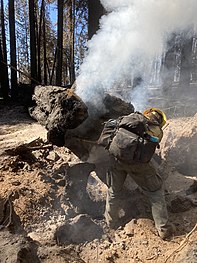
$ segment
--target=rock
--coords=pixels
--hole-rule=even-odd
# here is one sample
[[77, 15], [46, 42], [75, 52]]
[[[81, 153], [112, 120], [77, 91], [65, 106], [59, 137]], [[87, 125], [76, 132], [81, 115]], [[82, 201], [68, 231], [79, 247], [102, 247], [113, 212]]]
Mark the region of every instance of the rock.
[[131, 220], [130, 222], [125, 225], [124, 230], [126, 235], [130, 237], [134, 236], [134, 229], [137, 221], [135, 220]]
[[55, 162], [56, 161], [60, 159], [60, 157], [57, 153], [53, 152], [50, 152], [48, 156], [45, 158], [47, 159]]

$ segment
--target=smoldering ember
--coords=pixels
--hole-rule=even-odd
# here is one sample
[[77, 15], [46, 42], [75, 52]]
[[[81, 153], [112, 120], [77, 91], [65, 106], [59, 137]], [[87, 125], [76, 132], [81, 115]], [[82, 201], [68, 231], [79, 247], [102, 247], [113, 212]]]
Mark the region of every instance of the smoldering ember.
[[[72, 1], [28, 1], [10, 1], [1, 1], [0, 44], [0, 234], [0, 263], [47, 263], [56, 262], [111, 263], [135, 262], [170, 263], [197, 263], [197, 89], [197, 59], [196, 16], [197, 2], [193, 0], [162, 0], [157, 3], [153, 0], [137, 1], [118, 0]], [[9, 42], [6, 38], [9, 33]]]

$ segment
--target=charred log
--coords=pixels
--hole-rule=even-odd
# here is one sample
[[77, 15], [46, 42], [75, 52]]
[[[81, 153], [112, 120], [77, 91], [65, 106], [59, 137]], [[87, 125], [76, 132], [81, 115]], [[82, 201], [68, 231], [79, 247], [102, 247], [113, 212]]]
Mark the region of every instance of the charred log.
[[36, 119], [40, 124], [44, 125], [48, 132], [48, 140], [52, 143], [58, 146], [64, 146], [64, 135], [68, 129], [73, 129], [80, 125], [88, 116], [88, 111], [87, 107], [80, 98], [76, 95], [72, 89], [66, 89], [61, 87], [53, 86], [36, 86], [34, 92], [33, 99], [35, 102], [35, 106], [29, 108], [29, 112], [32, 118]]
[[111, 95], [110, 94], [106, 94], [104, 101], [104, 104], [107, 110], [107, 112], [104, 116], [105, 119], [113, 118], [117, 118], [122, 115], [127, 115], [133, 112], [134, 112], [134, 106], [130, 103], [126, 102], [119, 98]]

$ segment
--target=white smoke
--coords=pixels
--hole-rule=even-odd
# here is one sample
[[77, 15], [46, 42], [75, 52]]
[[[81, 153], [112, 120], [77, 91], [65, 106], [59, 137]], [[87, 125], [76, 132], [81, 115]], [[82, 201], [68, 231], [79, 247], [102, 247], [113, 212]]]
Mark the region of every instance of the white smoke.
[[[80, 74], [77, 80], [77, 94], [88, 104], [92, 104], [98, 112], [102, 106], [102, 100], [106, 91], [112, 93], [116, 83], [119, 83], [129, 76], [142, 76], [145, 83], [149, 80], [151, 64], [154, 58], [162, 55], [162, 52], [165, 50], [167, 41], [172, 33], [191, 29], [195, 31], [197, 24], [196, 14], [197, 6], [197, 0], [101, 0], [102, 4], [109, 13], [100, 19], [100, 29], [88, 43], [88, 52], [80, 69]], [[143, 105], [143, 99], [145, 99], [146, 93], [143, 86], [140, 91], [141, 94], [136, 94], [137, 101], [134, 106], [138, 109], [139, 103]], [[124, 93], [124, 84], [121, 92]]]

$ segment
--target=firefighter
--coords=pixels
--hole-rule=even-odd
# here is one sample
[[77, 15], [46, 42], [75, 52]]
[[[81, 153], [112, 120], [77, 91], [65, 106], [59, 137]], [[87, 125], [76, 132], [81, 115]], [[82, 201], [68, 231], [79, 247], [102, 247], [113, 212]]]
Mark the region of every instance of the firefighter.
[[[108, 190], [107, 194], [105, 212], [104, 216], [109, 227], [113, 228], [117, 228], [119, 223], [119, 210], [121, 209], [118, 204], [121, 196], [123, 192], [123, 185], [126, 178], [127, 174], [129, 174], [137, 184], [144, 192], [147, 196], [151, 204], [152, 215], [159, 235], [162, 239], [166, 239], [170, 237], [173, 233], [174, 229], [173, 225], [169, 223], [167, 209], [165, 200], [164, 193], [162, 186], [163, 185], [163, 181], [161, 177], [156, 170], [151, 162], [145, 163], [124, 163], [114, 158], [113, 163], [110, 169], [107, 173], [107, 180]], [[147, 135], [156, 140], [160, 142], [163, 136], [162, 128], [166, 122], [166, 116], [164, 112], [156, 108], [152, 108], [147, 110], [142, 114], [151, 121], [152, 125], [149, 125], [147, 131]]]

